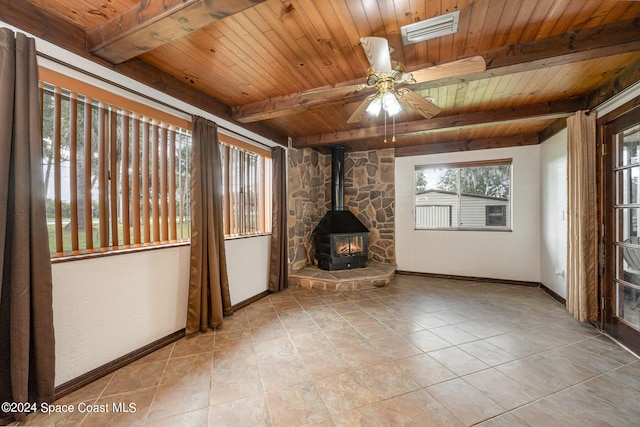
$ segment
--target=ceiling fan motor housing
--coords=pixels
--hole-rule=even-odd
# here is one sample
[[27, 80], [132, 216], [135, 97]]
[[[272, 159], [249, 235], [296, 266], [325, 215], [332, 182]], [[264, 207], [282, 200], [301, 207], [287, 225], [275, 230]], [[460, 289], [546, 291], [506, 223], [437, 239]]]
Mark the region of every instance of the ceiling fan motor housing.
[[375, 87], [382, 91], [385, 90], [392, 90], [394, 84], [415, 82], [410, 74], [406, 74], [398, 70], [394, 70], [391, 72], [375, 72], [370, 68], [367, 75], [367, 86], [371, 87]]

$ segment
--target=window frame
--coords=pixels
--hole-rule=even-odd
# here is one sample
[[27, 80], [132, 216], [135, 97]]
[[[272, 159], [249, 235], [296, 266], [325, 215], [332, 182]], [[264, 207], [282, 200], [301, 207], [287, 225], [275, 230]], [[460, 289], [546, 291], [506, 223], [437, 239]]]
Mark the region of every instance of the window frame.
[[[493, 159], [461, 162], [453, 162], [439, 163], [415, 165], [413, 177], [413, 226], [415, 231], [476, 231], [509, 232], [513, 231], [513, 158], [508, 158]], [[508, 193], [506, 204], [485, 204], [482, 214], [484, 226], [466, 226], [461, 224], [462, 218], [465, 212], [462, 200], [465, 195], [468, 199], [477, 198], [501, 200], [503, 198], [465, 193], [460, 189], [460, 173], [458, 179], [456, 191], [449, 190], [425, 189], [419, 194], [425, 194], [429, 192], [437, 192], [455, 195], [455, 199], [450, 203], [452, 212], [451, 227], [438, 226], [434, 227], [424, 226], [418, 226], [416, 213], [418, 208], [427, 204], [418, 204], [418, 171], [439, 169], [456, 170], [493, 166], [509, 166]], [[504, 218], [505, 225], [487, 225], [487, 206], [504, 206], [506, 211]], [[443, 202], [437, 205], [450, 204]]]

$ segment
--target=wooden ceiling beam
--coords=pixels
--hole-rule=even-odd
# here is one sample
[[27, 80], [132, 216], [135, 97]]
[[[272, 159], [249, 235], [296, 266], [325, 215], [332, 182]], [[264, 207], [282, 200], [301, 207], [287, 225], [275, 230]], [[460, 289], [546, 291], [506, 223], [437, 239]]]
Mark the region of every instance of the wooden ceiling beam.
[[629, 66], [622, 70], [616, 78], [608, 81], [591, 95], [589, 99], [588, 108], [592, 109], [596, 107], [637, 82], [640, 81], [640, 60], [637, 60]]
[[454, 152], [477, 150], [496, 148], [513, 147], [531, 145], [535, 145], [539, 143], [539, 136], [536, 134], [520, 135], [504, 137], [485, 138], [470, 140], [458, 140], [413, 146], [399, 147], [395, 148], [395, 157], [400, 157], [424, 155]]
[[542, 39], [524, 42], [490, 50], [482, 54], [488, 66], [484, 72], [472, 74], [458, 78], [444, 79], [438, 82], [429, 82], [419, 83], [413, 86], [417, 91], [443, 85], [453, 84], [529, 71], [583, 61], [601, 58], [625, 53], [636, 52], [640, 50], [640, 17], [615, 23], [562, 34]]
[[[469, 113], [401, 123], [395, 123], [395, 135], [424, 134], [448, 130], [489, 126], [501, 123], [511, 123], [519, 121], [544, 120], [569, 116], [578, 110], [586, 108], [587, 103], [585, 99], [581, 98], [528, 105], [519, 107]], [[318, 147], [377, 137], [384, 134], [384, 126], [373, 127], [304, 137], [292, 138], [292, 144], [294, 148]]]
[[541, 143], [551, 138], [555, 135], [563, 130], [567, 127], [567, 121], [566, 117], [560, 118], [554, 121], [544, 129], [537, 134]]
[[64, 48], [71, 52], [85, 57], [87, 52], [86, 35], [85, 30], [76, 24], [69, 21], [68, 20], [39, 8], [30, 2], [26, 1], [4, 0], [0, 0], [0, 20], [19, 28], [43, 39], [53, 44]]
[[[486, 71], [465, 76], [439, 79], [407, 86], [414, 91], [505, 75], [518, 72], [530, 71], [563, 64], [603, 57], [640, 50], [640, 17], [606, 25], [563, 34], [542, 39], [497, 48], [478, 54], [486, 59], [487, 65]], [[328, 102], [353, 102], [364, 99], [369, 93], [357, 92], [342, 93], [338, 91], [338, 95], [321, 98], [303, 98], [300, 93], [270, 98], [263, 101], [232, 107], [232, 115], [236, 121], [245, 123], [276, 118], [296, 113], [316, 105]], [[363, 83], [364, 78], [341, 83], [330, 86], [332, 88], [347, 87]], [[434, 64], [427, 64], [418, 68], [425, 68]]]
[[91, 53], [114, 64], [118, 64], [133, 58], [186, 35], [225, 17], [235, 14], [264, 1], [260, 0], [164, 0], [162, 1], [143, 1], [126, 11], [116, 16], [87, 32], [88, 48]]

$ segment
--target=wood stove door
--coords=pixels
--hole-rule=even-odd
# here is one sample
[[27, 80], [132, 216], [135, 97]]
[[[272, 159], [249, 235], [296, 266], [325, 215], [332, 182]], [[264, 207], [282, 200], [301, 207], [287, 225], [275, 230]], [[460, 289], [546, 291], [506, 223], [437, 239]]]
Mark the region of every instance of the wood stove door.
[[353, 235], [334, 235], [332, 248], [333, 256], [338, 257], [359, 255], [365, 252], [365, 239], [363, 234], [355, 234]]

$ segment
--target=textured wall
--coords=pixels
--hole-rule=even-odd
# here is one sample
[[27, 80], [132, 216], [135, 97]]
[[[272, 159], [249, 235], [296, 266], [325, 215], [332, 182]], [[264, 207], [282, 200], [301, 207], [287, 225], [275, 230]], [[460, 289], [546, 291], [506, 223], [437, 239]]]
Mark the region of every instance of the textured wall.
[[347, 152], [345, 158], [345, 204], [369, 229], [369, 259], [379, 262], [395, 264], [395, 156], [393, 148], [384, 150], [353, 152]]
[[180, 246], [99, 257], [52, 264], [54, 325], [55, 335], [55, 385], [59, 386], [146, 345], [182, 329], [186, 324], [189, 272], [190, 246]]
[[313, 230], [326, 211], [326, 203], [330, 201], [330, 192], [325, 194], [326, 184], [325, 186], [326, 177], [331, 175], [330, 164], [330, 156], [323, 155], [314, 150], [308, 148], [299, 150], [291, 147], [288, 151], [288, 230], [290, 271], [297, 271], [314, 262], [313, 257], [313, 243], [311, 238]]
[[[379, 262], [395, 264], [395, 239], [394, 235], [395, 207], [395, 158], [393, 149], [345, 153], [345, 204], [369, 229], [369, 259]], [[307, 265], [315, 264], [312, 236], [313, 229], [331, 206], [331, 156], [321, 154], [311, 149], [293, 149], [289, 150], [288, 206], [289, 258], [291, 271], [298, 271]]]

